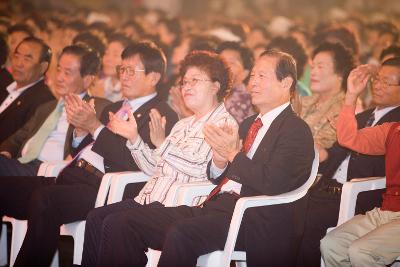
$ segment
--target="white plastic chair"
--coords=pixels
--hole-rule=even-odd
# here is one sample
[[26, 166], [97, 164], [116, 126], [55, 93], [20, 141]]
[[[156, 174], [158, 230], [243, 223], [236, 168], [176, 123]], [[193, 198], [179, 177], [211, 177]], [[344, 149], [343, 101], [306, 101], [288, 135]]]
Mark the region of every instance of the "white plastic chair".
[[[386, 188], [386, 177], [370, 177], [366, 178], [355, 178], [348, 182], [344, 183], [342, 190], [339, 214], [337, 226], [338, 226], [351, 219], [355, 214], [356, 201], [359, 193], [373, 190], [382, 189]], [[323, 260], [321, 257], [321, 267], [326, 267]], [[327, 230], [328, 233], [336, 227], [332, 227]], [[400, 260], [399, 256], [396, 260]]]
[[[62, 225], [60, 228], [60, 235], [72, 236], [74, 240], [74, 249], [73, 264], [80, 264], [82, 256], [84, 232], [85, 226], [85, 221], [79, 221]], [[2, 221], [7, 221], [11, 223], [13, 228], [11, 241], [10, 262], [10, 266], [13, 266], [16, 258], [21, 247], [27, 230], [27, 220], [19, 220], [10, 217], [4, 216]], [[104, 205], [112, 178], [115, 173], [110, 173], [103, 176], [94, 207], [99, 207]], [[63, 168], [68, 163], [64, 162], [63, 163], [55, 164], [43, 163], [40, 168], [38, 175], [50, 177], [55, 177]], [[51, 265], [53, 267], [58, 266], [58, 253], [57, 251]], [[6, 233], [6, 231], [2, 234]]]
[[[319, 155], [317, 149], [315, 149], [315, 154], [310, 175], [306, 183], [296, 190], [276, 196], [266, 196], [244, 197], [239, 199], [236, 204], [233, 214], [224, 250], [222, 251], [216, 251], [199, 257], [197, 261], [197, 266], [222, 267], [229, 267], [231, 260], [236, 261], [236, 266], [241, 267], [246, 267], [246, 251], [234, 251], [237, 237], [244, 212], [247, 208], [288, 203], [293, 202], [305, 196], [309, 189], [315, 181], [317, 175], [319, 163]], [[179, 185], [176, 198], [175, 199], [179, 205], [191, 205], [194, 198], [206, 195], [215, 187], [210, 183], [191, 183]], [[157, 266], [158, 260], [161, 255], [161, 251], [149, 249], [147, 253], [148, 261], [146, 267], [153, 267]]]

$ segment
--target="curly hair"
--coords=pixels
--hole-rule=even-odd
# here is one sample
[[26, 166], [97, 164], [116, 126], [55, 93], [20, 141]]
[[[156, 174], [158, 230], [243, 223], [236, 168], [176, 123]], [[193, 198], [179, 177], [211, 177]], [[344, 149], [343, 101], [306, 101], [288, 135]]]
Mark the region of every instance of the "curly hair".
[[200, 69], [206, 73], [213, 82], [219, 82], [220, 86], [219, 90], [217, 94], [218, 101], [223, 101], [224, 97], [228, 94], [231, 89], [232, 85], [232, 80], [231, 73], [228, 66], [221, 57], [217, 54], [212, 52], [206, 51], [201, 51], [197, 50], [192, 52], [187, 55], [181, 63], [180, 68], [180, 77], [183, 77], [187, 71], [191, 67], [196, 67]]

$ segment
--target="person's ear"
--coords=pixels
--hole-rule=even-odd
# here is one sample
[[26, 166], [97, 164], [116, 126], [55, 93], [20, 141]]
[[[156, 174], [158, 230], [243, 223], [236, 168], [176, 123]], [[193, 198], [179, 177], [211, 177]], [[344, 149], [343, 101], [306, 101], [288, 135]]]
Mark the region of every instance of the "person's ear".
[[283, 88], [288, 89], [290, 89], [294, 81], [292, 77], [288, 76], [289, 77], [284, 78], [281, 82]]
[[85, 90], [88, 90], [94, 83], [97, 77], [96, 75], [87, 75], [83, 77], [83, 86]]
[[49, 63], [47, 62], [41, 62], [39, 66], [40, 66], [40, 73], [43, 74], [46, 72], [49, 66]]
[[161, 74], [157, 72], [152, 72], [148, 74], [149, 76], [151, 85], [155, 87], [157, 85], [161, 78]]

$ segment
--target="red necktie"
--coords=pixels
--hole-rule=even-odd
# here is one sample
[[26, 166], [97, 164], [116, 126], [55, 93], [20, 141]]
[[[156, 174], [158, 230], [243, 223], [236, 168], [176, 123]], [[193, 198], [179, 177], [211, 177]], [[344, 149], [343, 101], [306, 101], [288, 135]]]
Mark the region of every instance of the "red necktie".
[[[259, 130], [263, 125], [261, 119], [257, 118], [252, 124], [249, 130], [245, 139], [245, 141], [242, 148], [242, 152], [246, 153], [247, 154], [253, 144]], [[207, 197], [203, 204], [209, 200], [221, 191], [223, 185], [227, 183], [230, 179], [228, 177], [224, 177], [220, 184], [213, 189]]]

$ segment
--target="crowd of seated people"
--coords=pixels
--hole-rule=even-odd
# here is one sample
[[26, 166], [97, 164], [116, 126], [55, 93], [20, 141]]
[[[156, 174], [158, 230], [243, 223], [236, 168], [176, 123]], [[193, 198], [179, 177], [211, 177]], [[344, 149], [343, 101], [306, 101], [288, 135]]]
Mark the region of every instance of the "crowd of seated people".
[[[322, 257], [327, 266], [387, 266], [400, 256], [399, 210], [400, 174], [398, 161], [400, 148], [398, 140], [400, 115], [400, 66], [399, 21], [396, 17], [372, 19], [366, 10], [330, 18], [322, 15], [292, 19], [259, 12], [247, 6], [237, 18], [221, 18], [219, 11], [211, 10], [204, 17], [171, 15], [161, 11], [141, 7], [113, 8], [47, 7], [14, 3], [0, 6], [0, 215], [28, 221], [28, 228], [14, 266], [50, 266], [59, 238], [59, 227], [64, 224], [87, 219], [81, 266], [146, 266], [146, 248], [162, 250], [159, 266], [195, 266], [198, 257], [216, 250], [223, 250], [235, 204], [242, 197], [265, 195], [275, 196], [292, 191], [305, 184], [310, 175], [316, 150], [319, 157], [318, 175], [305, 196], [291, 203], [249, 209], [245, 214], [235, 247], [246, 252], [247, 266], [320, 266]], [[327, 229], [337, 224], [343, 184], [352, 179], [387, 175], [387, 189], [360, 194], [356, 210], [360, 215], [327, 234]], [[123, 201], [95, 209], [96, 196], [105, 173], [140, 171], [151, 177], [145, 182], [128, 184], [124, 190]], [[176, 183], [211, 182], [216, 188], [196, 206], [166, 207], [167, 195]], [[67, 164], [56, 177], [37, 176], [42, 163], [62, 163]]]

